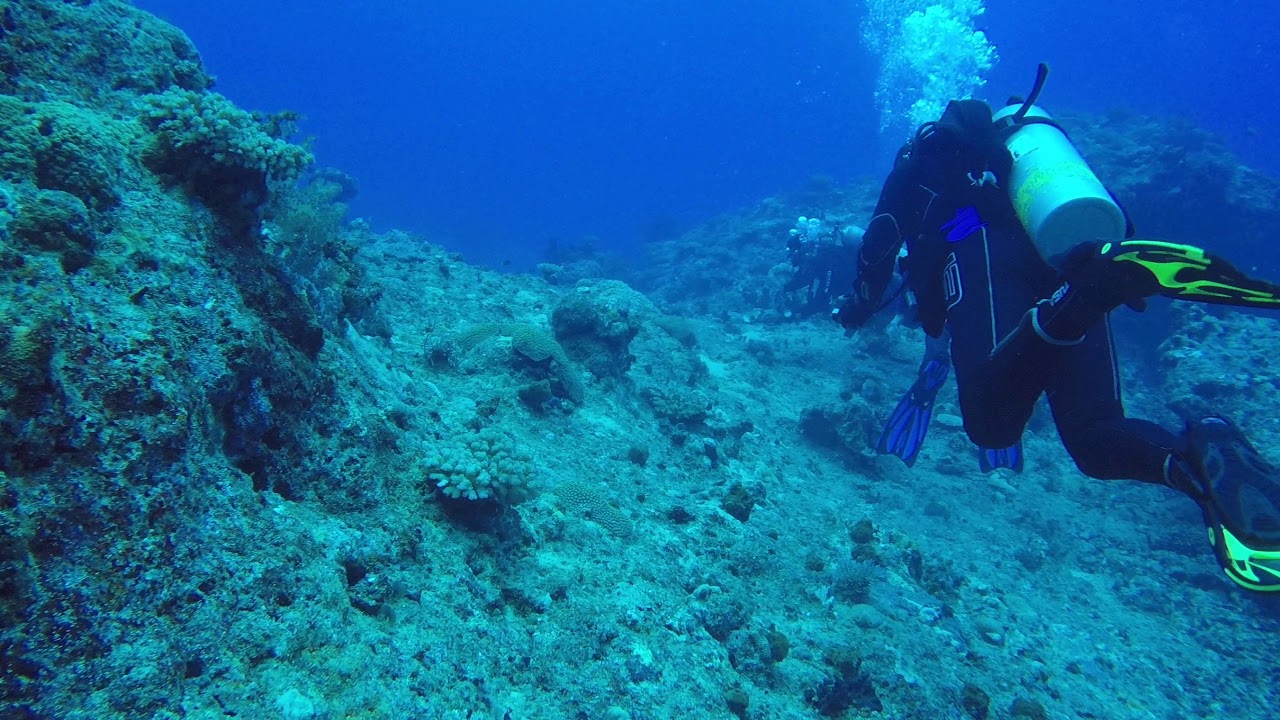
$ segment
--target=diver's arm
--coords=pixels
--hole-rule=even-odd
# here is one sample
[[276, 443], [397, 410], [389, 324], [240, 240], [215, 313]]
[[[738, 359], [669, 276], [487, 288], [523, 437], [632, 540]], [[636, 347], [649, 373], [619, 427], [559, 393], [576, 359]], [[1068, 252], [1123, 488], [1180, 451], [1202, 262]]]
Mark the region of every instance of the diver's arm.
[[912, 183], [909, 160], [898, 163], [884, 184], [872, 218], [863, 236], [863, 241], [857, 257], [857, 275], [850, 295], [836, 315], [836, 320], [848, 330], [865, 323], [877, 309], [895, 270], [898, 255], [904, 242], [907, 229], [904, 225], [904, 220], [916, 216], [910, 205]]

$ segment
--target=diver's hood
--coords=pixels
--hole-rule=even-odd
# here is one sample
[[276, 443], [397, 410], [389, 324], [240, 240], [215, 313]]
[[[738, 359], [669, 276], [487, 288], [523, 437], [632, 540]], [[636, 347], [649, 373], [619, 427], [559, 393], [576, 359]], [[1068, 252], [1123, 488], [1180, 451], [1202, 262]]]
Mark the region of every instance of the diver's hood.
[[984, 171], [991, 170], [1001, 182], [1008, 177], [1012, 167], [1012, 158], [993, 120], [992, 110], [988, 104], [979, 100], [951, 100], [938, 121], [923, 127], [917, 139], [922, 151], [929, 153], [933, 152], [954, 153], [965, 172], [974, 172], [980, 175]]
[[941, 117], [934, 126], [935, 131], [950, 132], [961, 138], [975, 137], [989, 133], [994, 136], [993, 115], [990, 106], [983, 101], [969, 99], [950, 101]]

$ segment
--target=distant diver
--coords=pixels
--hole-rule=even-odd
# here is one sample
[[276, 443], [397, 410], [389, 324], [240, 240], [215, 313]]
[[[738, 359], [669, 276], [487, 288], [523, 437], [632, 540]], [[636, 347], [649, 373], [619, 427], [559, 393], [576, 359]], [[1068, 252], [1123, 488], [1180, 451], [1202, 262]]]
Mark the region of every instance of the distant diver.
[[788, 300], [786, 310], [796, 317], [804, 318], [819, 313], [828, 313], [841, 299], [843, 289], [851, 286], [856, 268], [857, 239], [862, 235], [861, 228], [828, 223], [818, 218], [801, 216], [789, 233], [786, 249], [793, 273], [781, 289], [785, 297], [790, 298], [799, 291], [804, 290], [804, 298], [797, 301]]
[[[1201, 507], [1216, 559], [1232, 581], [1252, 591], [1280, 591], [1280, 471], [1264, 460], [1234, 424], [1217, 414], [1188, 420], [1181, 435], [1124, 414], [1108, 312], [1124, 304], [1140, 311], [1151, 296], [1265, 309], [1280, 309], [1280, 287], [1248, 277], [1222, 259], [1196, 247], [1134, 237], [1133, 225], [1054, 120], [1034, 104], [1048, 69], [1042, 64], [1031, 96], [1013, 99], [999, 113], [977, 100], [953, 100], [937, 121], [924, 124], [902, 149], [884, 186], [857, 257], [857, 276], [850, 294], [832, 315], [847, 331], [861, 326], [880, 308], [901, 248], [907, 246], [907, 281], [926, 333], [936, 338], [949, 331], [963, 423], [984, 467], [1021, 466], [1021, 437], [1040, 395], [1046, 394], [1063, 444], [1083, 474], [1100, 479], [1132, 479], [1169, 486], [1191, 497]], [[903, 430], [881, 440], [906, 459], [922, 440], [928, 412], [903, 419], [900, 406], [889, 427]], [[907, 396], [922, 398], [917, 407], [930, 409], [937, 382], [930, 381]]]

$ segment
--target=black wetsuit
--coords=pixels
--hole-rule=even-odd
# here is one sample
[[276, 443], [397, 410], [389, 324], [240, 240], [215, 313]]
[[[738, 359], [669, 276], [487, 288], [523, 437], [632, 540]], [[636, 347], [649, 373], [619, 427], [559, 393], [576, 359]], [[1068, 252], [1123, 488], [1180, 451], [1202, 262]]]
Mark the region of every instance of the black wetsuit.
[[885, 183], [859, 255], [855, 294], [866, 300], [880, 297], [892, 274], [903, 241], [908, 249], [907, 283], [919, 302], [921, 320], [927, 333], [936, 338], [949, 326], [964, 428], [973, 442], [982, 448], [1004, 448], [1019, 441], [1041, 393], [1047, 393], [1054, 420], [1066, 448], [1084, 474], [1099, 478], [1163, 482], [1166, 462], [1179, 444], [1175, 435], [1150, 422], [1125, 418], [1109, 322], [1105, 317], [1076, 344], [1055, 345], [1040, 341], [1022, 343], [1016, 352], [993, 355], [993, 349], [1016, 329], [1030, 307], [1060, 284], [1059, 273], [1041, 257], [1017, 217], [1007, 193], [998, 186], [1013, 162], [1001, 143], [1003, 157], [976, 167], [960, 153], [906, 147]]

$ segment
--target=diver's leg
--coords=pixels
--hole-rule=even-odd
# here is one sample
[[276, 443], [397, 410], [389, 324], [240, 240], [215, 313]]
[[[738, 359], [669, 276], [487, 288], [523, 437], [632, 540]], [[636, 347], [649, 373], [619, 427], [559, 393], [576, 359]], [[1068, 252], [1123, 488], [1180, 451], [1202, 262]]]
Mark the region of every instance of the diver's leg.
[[[952, 338], [951, 350], [965, 430], [973, 442], [981, 448], [1006, 448], [1018, 442], [1044, 387], [1046, 369], [1040, 364], [1010, 355], [993, 359], [992, 351], [999, 339], [1015, 327], [1026, 310], [1035, 300], [1035, 289], [1026, 279], [1039, 261], [1029, 243], [1016, 244], [1010, 236], [997, 234], [983, 227], [951, 245], [944, 272], [947, 308], [947, 322]], [[1000, 254], [991, 253], [992, 247], [1000, 248]], [[1024, 244], [1029, 250], [1018, 252]]]
[[[986, 361], [970, 368], [962, 375], [957, 364], [957, 383], [959, 399], [965, 430], [971, 441], [980, 448], [1007, 448], [1019, 442], [1037, 401], [1043, 390], [1043, 380], [1035, 369], [1024, 365], [1006, 366]], [[958, 350], [963, 350], [963, 341], [956, 338], [953, 342], [953, 357]]]
[[1003, 339], [995, 353], [1017, 355], [1029, 352], [1046, 352], [1053, 347], [1068, 347], [1082, 341], [1084, 334], [1113, 309], [1126, 304], [1137, 309], [1145, 308], [1145, 298], [1159, 294], [1183, 300], [1267, 309], [1280, 309], [1280, 286], [1246, 276], [1224, 260], [1195, 247], [1151, 240], [1128, 239], [1114, 242], [1083, 242], [1054, 260], [1062, 273], [1056, 288], [1034, 302], [1023, 316], [1019, 325]]
[[1092, 477], [1107, 479], [1129, 478], [1169, 486], [1191, 497], [1201, 507], [1215, 556], [1229, 578], [1246, 589], [1269, 592], [1280, 591], [1280, 470], [1263, 459], [1238, 428], [1224, 418], [1212, 416], [1188, 423], [1186, 431], [1179, 436], [1153, 423], [1124, 417], [1109, 325], [1105, 320], [1089, 330], [1082, 342], [1064, 351], [1065, 359], [1048, 388], [1049, 399], [1063, 443], [1081, 470]]
[[1064, 446], [1082, 472], [1091, 477], [1102, 479], [1135, 479], [1150, 483], [1167, 484], [1166, 469], [1171, 457], [1176, 457], [1182, 443], [1175, 434], [1151, 422], [1125, 417], [1109, 319], [1105, 317], [1088, 330], [1080, 343], [1061, 350], [1056, 371], [1047, 383], [1047, 392], [1054, 419]]

